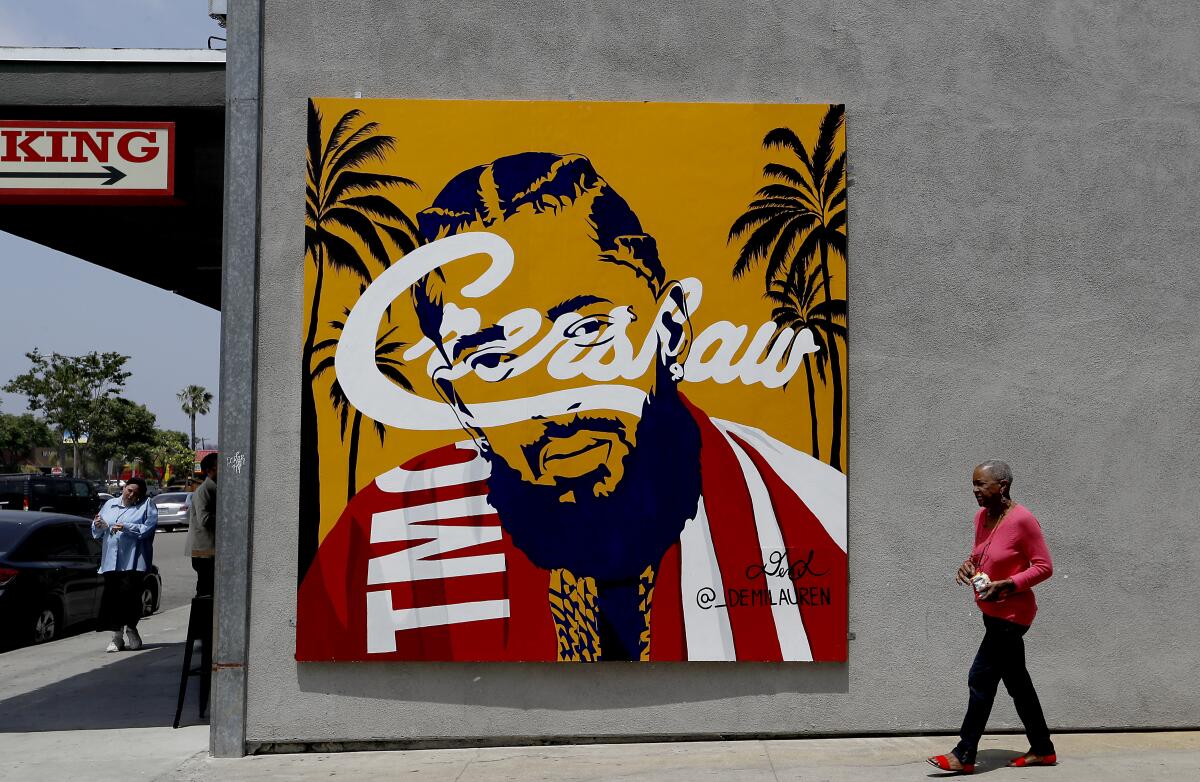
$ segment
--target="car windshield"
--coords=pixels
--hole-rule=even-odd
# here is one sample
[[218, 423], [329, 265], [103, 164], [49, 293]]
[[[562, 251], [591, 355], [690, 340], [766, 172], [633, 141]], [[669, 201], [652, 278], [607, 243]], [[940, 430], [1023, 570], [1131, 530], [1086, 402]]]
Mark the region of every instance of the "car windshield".
[[186, 501], [187, 493], [162, 493], [153, 498], [156, 505], [159, 505], [167, 503], [174, 503], [181, 504]]

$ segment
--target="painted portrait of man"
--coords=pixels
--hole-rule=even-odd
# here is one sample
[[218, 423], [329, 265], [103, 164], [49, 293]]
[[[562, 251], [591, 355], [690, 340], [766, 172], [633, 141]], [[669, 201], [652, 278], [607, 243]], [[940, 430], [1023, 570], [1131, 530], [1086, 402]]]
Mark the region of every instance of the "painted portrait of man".
[[[357, 410], [392, 426], [412, 426], [413, 394], [379, 384], [372, 352], [382, 306], [411, 304], [428, 349], [430, 382], [464, 436], [395, 466], [355, 493], [323, 541], [300, 586], [299, 660], [840, 661], [846, 656], [845, 475], [756, 427], [710, 417], [680, 389], [687, 374], [702, 366], [689, 313], [699, 293], [671, 271], [676, 259], [665, 258], [635, 211], [585, 155], [521, 151], [465, 170], [450, 179], [416, 219], [427, 244], [378, 277], [347, 319], [337, 357], [338, 380]], [[459, 242], [450, 262], [436, 261], [401, 292], [401, 265]], [[511, 255], [510, 266], [497, 275], [498, 258]]]

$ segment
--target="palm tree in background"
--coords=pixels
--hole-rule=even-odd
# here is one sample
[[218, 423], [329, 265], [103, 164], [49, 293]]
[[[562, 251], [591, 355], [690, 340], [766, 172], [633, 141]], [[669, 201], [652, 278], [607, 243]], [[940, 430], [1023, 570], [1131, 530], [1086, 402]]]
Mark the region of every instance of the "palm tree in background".
[[[397, 145], [394, 137], [378, 133], [378, 122], [360, 122], [362, 112], [356, 109], [344, 113], [326, 134], [322, 115], [311, 100], [308, 109], [308, 144], [306, 190], [305, 239], [306, 260], [313, 262], [316, 272], [302, 353], [301, 438], [302, 443], [299, 521], [299, 579], [303, 577], [317, 550], [320, 520], [320, 474], [317, 441], [318, 423], [316, 401], [311, 379], [318, 342], [319, 311], [326, 268], [353, 275], [364, 287], [373, 280], [372, 265], [386, 270], [393, 258], [385, 242], [390, 242], [401, 256], [422, 243], [416, 224], [383, 193], [390, 187], [418, 187], [414, 181], [400, 176], [364, 171], [363, 167], [372, 162], [382, 163]], [[362, 254], [350, 241], [354, 239], [366, 249]]]
[[[771, 317], [779, 330], [790, 328], [795, 332], [808, 328], [818, 349], [817, 356], [806, 352], [804, 359], [810, 410], [812, 454], [815, 458], [820, 458], [818, 422], [812, 369], [815, 363], [821, 382], [826, 382], [826, 366], [829, 362], [829, 344], [840, 338], [844, 340], [846, 336], [846, 300], [824, 296], [824, 282], [818, 279], [822, 271], [818, 268], [812, 271], [800, 287], [792, 277], [773, 280], [765, 296], [775, 304]], [[785, 363], [793, 346], [789, 345], [783, 356]]]
[[[348, 428], [350, 433], [347, 480], [347, 503], [354, 497], [358, 487], [356, 473], [363, 414], [351, 405], [336, 377], [329, 390], [330, 401], [338, 416], [341, 439], [345, 441]], [[413, 387], [403, 372], [404, 362], [395, 356], [406, 346], [403, 342], [390, 339], [398, 327], [394, 326], [377, 338], [375, 346], [375, 364], [383, 375], [409, 392], [413, 392]], [[339, 338], [332, 337], [318, 342], [315, 353], [322, 356], [312, 370], [310, 383], [334, 368], [335, 350]], [[378, 421], [373, 421], [373, 426], [381, 446], [386, 438], [387, 428]], [[332, 329], [340, 334], [344, 327], [344, 320], [334, 320], [329, 324]], [[348, 307], [343, 314], [348, 318], [349, 312]]]
[[[844, 152], [834, 156], [834, 145], [844, 121], [844, 105], [829, 106], [820, 126], [811, 154], [791, 128], [776, 128], [765, 135], [763, 148], [789, 150], [800, 163], [799, 167], [788, 163], [772, 162], [764, 166], [763, 174], [772, 181], [757, 191], [757, 198], [730, 228], [729, 241], [746, 237], [733, 269], [734, 278], [740, 278], [760, 261], [766, 261], [765, 280], [768, 293], [776, 280], [782, 280], [801, 292], [812, 269], [820, 272], [822, 295], [829, 300], [832, 294], [829, 260], [830, 252], [846, 257], [846, 160]], [[843, 394], [839, 338], [827, 339], [832, 397], [832, 434], [830, 465], [841, 470]]]
[[213, 394], [203, 387], [196, 385], [189, 385], [177, 394], [177, 398], [180, 402], [182, 411], [190, 418], [190, 438], [191, 448], [194, 452], [196, 446], [196, 416], [210, 413], [213, 398]]

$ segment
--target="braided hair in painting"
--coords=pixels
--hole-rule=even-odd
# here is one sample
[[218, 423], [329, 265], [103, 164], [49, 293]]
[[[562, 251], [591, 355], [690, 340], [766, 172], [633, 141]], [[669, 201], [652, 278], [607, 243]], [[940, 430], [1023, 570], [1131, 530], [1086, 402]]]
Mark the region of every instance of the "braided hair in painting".
[[[483, 441], [482, 452], [491, 464], [488, 498], [513, 541], [535, 564], [556, 574], [551, 599], [560, 633], [560, 653], [568, 658], [592, 659], [597, 639], [609, 658], [639, 659], [647, 644], [647, 623], [653, 574], [665, 552], [677, 541], [686, 521], [695, 515], [700, 494], [699, 431], [677, 392], [677, 380], [660, 354], [652, 368], [654, 384], [634, 422], [598, 411], [546, 422], [520, 446], [520, 453], [498, 454]], [[583, 156], [528, 152], [499, 159], [457, 174], [418, 218], [422, 234], [431, 240], [473, 230], [498, 230], [514, 215], [552, 221], [569, 213], [589, 229], [597, 263], [621, 265], [642, 282], [651, 296], [658, 297], [669, 283], [654, 238], [644, 231], [635, 213]], [[589, 432], [605, 432], [627, 448], [614, 486], [612, 465], [601, 464], [586, 474], [534, 482], [510, 458], [530, 461], [550, 443]], [[414, 304], [423, 333], [440, 346], [445, 280], [435, 273], [413, 288]], [[592, 607], [598, 607], [602, 620], [597, 628]], [[525, 272], [536, 280], [537, 268]], [[664, 322], [668, 329], [681, 327]]]

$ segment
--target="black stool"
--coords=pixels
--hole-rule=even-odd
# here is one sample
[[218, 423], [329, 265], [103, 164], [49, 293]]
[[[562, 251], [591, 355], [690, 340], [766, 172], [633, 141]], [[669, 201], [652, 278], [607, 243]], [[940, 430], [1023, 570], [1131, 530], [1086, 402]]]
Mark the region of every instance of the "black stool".
[[[192, 598], [189, 621], [173, 728], [178, 728], [185, 699], [188, 677], [195, 675], [200, 676], [199, 709], [199, 716], [203, 718], [207, 710], [211, 678], [211, 652], [213, 625], [213, 596], [204, 596]], [[201, 644], [201, 660], [199, 669], [192, 669], [193, 643], [198, 640]]]

